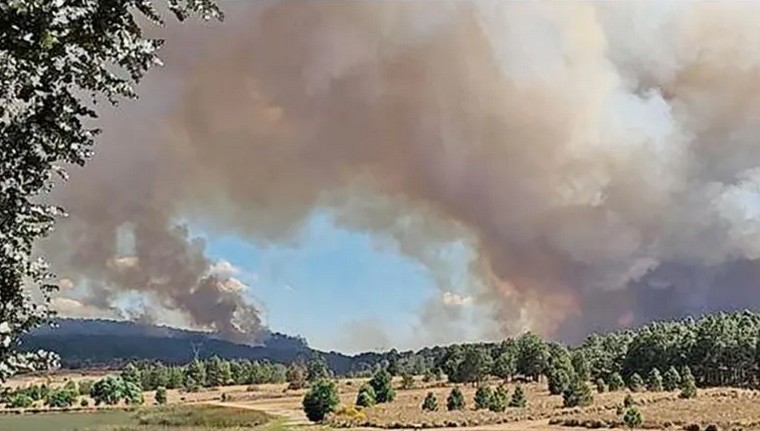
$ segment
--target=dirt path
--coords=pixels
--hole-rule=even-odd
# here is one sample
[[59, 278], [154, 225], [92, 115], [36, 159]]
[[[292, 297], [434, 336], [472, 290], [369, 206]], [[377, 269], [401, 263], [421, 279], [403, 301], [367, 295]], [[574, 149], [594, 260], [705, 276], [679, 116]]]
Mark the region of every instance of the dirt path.
[[284, 419], [284, 425], [294, 426], [297, 425], [306, 425], [311, 424], [301, 410], [296, 410], [282, 405], [282, 403], [276, 403], [258, 402], [254, 404], [249, 404], [230, 402], [209, 401], [203, 404], [232, 408], [261, 411], [273, 416]]

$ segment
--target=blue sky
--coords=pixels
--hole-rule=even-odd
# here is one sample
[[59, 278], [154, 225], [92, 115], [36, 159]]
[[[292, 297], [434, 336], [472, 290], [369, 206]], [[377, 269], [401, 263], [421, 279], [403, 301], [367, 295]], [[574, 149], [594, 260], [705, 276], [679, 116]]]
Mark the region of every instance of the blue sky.
[[304, 226], [299, 240], [295, 244], [259, 246], [233, 236], [208, 238], [207, 255], [216, 261], [227, 261], [241, 270], [237, 277], [250, 286], [249, 293], [264, 310], [267, 324], [275, 331], [304, 336], [312, 346], [320, 349], [350, 351], [357, 349], [350, 335], [358, 327], [372, 324], [379, 325], [384, 333], [392, 335], [393, 342], [412, 336], [413, 327], [418, 321], [419, 309], [428, 301], [441, 296], [429, 271], [422, 265], [388, 247], [382, 247], [369, 235], [336, 227], [327, 213], [317, 212], [311, 216]]

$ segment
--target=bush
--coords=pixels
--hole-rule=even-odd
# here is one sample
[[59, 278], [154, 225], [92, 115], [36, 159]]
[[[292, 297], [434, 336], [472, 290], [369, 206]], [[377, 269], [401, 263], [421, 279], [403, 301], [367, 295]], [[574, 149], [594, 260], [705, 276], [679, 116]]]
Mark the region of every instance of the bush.
[[629, 408], [633, 407], [635, 404], [635, 402], [631, 394], [627, 394], [624, 399], [623, 404], [624, 408], [628, 409]]
[[475, 408], [478, 410], [483, 409], [487, 409], [491, 403], [493, 395], [493, 392], [490, 387], [485, 385], [482, 385], [477, 388], [474, 398]]
[[663, 390], [663, 379], [658, 369], [654, 367], [650, 372], [648, 376], [647, 383], [647, 390], [655, 392], [659, 392]]
[[679, 372], [672, 365], [666, 372], [663, 379], [663, 388], [667, 391], [674, 391], [678, 389], [681, 383], [681, 378]]
[[355, 404], [361, 407], [370, 407], [376, 404], [376, 395], [373, 387], [367, 384], [363, 384], [360, 388], [357, 396]]
[[602, 378], [600, 378], [596, 380], [596, 388], [598, 393], [603, 393], [607, 391], [607, 386], [605, 382]]
[[319, 380], [313, 384], [311, 388], [305, 395], [302, 402], [303, 409], [308, 419], [313, 422], [321, 422], [327, 414], [333, 412], [339, 403], [338, 391], [335, 382], [327, 380]]
[[517, 386], [509, 402], [509, 407], [522, 408], [526, 407], [527, 403], [527, 399], [523, 390], [521, 386]]
[[463, 393], [459, 387], [454, 387], [451, 391], [447, 399], [447, 408], [449, 411], [458, 410], [463, 410], [465, 406], [465, 401]]
[[156, 391], [155, 396], [155, 400], [157, 405], [163, 405], [167, 403], [167, 392], [166, 388], [162, 387], [158, 387]]
[[92, 380], [87, 379], [79, 381], [78, 387], [78, 391], [79, 395], [85, 396], [89, 395], [92, 388], [94, 382]]
[[581, 407], [590, 405], [593, 401], [593, 396], [588, 384], [579, 379], [574, 379], [570, 386], [563, 392], [563, 403], [564, 407]]
[[433, 392], [428, 392], [423, 402], [422, 406], [422, 410], [425, 411], [435, 411], [439, 408], [438, 407], [437, 399]]
[[414, 387], [414, 379], [412, 375], [407, 373], [406, 373], [402, 375], [402, 380], [401, 387], [404, 389], [410, 389]]
[[89, 401], [87, 399], [83, 398], [82, 398], [79, 403], [81, 407], [89, 407]]
[[64, 389], [59, 389], [50, 393], [47, 398], [45, 404], [50, 407], [57, 408], [62, 408], [71, 407], [74, 403], [76, 399], [76, 393], [70, 390]]
[[628, 388], [633, 392], [639, 392], [643, 390], [644, 386], [644, 382], [642, 378], [638, 373], [633, 373], [629, 379], [628, 386]]
[[559, 395], [569, 386], [570, 382], [570, 375], [563, 369], [555, 369], [550, 370], [548, 377], [548, 386], [549, 392], [553, 395]]
[[641, 414], [635, 407], [629, 407], [625, 412], [623, 416], [623, 422], [625, 426], [631, 430], [640, 426], [643, 422]]
[[26, 408], [31, 407], [34, 401], [31, 397], [25, 394], [17, 394], [11, 398], [7, 406], [7, 407], [12, 408]]
[[490, 411], [499, 413], [505, 411], [507, 406], [511, 400], [510, 399], [509, 394], [507, 390], [504, 386], [499, 386], [493, 394], [491, 401], [488, 407]]
[[695, 398], [697, 395], [697, 390], [694, 377], [688, 367], [684, 367], [681, 373], [681, 392], [679, 396], [684, 399]]
[[624, 381], [622, 377], [619, 373], [615, 372], [609, 376], [608, 381], [608, 389], [611, 391], [618, 391], [622, 389], [625, 385]]
[[384, 403], [393, 401], [395, 397], [395, 392], [392, 387], [391, 382], [392, 377], [388, 371], [383, 368], [376, 373], [369, 382], [375, 392], [375, 398], [377, 403]]

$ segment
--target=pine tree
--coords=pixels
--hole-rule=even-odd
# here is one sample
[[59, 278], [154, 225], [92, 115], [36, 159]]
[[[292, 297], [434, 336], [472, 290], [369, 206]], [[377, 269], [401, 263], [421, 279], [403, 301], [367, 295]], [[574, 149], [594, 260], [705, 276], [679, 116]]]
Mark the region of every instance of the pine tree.
[[372, 386], [366, 383], [361, 386], [357, 395], [356, 405], [362, 407], [370, 407], [376, 404], [376, 395], [374, 390]]
[[663, 390], [663, 379], [658, 369], [654, 367], [650, 372], [648, 376], [647, 383], [647, 390], [654, 392], [659, 392]]
[[369, 382], [373, 389], [374, 389], [377, 403], [385, 403], [393, 401], [395, 397], [395, 392], [392, 387], [391, 376], [387, 370], [381, 368], [373, 377]]
[[564, 392], [563, 390], [563, 403], [564, 407], [574, 407], [590, 405], [593, 401], [593, 395], [588, 384], [580, 379], [576, 378]]
[[619, 391], [625, 387], [624, 381], [622, 377], [619, 373], [615, 372], [610, 375], [608, 379], [608, 389], [611, 391]]
[[640, 426], [643, 422], [642, 416], [638, 409], [634, 407], [626, 408], [623, 418], [623, 422], [626, 427], [631, 430]]
[[156, 391], [155, 396], [155, 400], [158, 405], [162, 405], [166, 404], [167, 400], [167, 392], [165, 388], [163, 387], [159, 387]]
[[681, 392], [679, 396], [684, 399], [695, 398], [697, 395], [697, 390], [695, 380], [689, 368], [684, 366], [681, 373]]
[[313, 422], [317, 422], [322, 421], [327, 414], [334, 411], [340, 401], [337, 388], [335, 382], [324, 379], [314, 382], [309, 392], [304, 397], [302, 403], [303, 409], [308, 419]]
[[633, 392], [639, 392], [643, 390], [644, 388], [644, 382], [642, 378], [638, 373], [633, 373], [629, 379], [628, 388]]
[[521, 386], [517, 386], [509, 402], [509, 407], [522, 408], [526, 407], [527, 403], [527, 399], [525, 394]]
[[482, 385], [477, 388], [474, 398], [474, 401], [476, 409], [487, 409], [491, 403], [493, 395], [493, 392], [490, 387], [485, 385]]
[[509, 394], [508, 390], [503, 385], [499, 385], [494, 392], [490, 403], [488, 407], [490, 411], [499, 413], [505, 411], [507, 407], [511, 400]]
[[556, 367], [550, 369], [548, 376], [548, 386], [549, 392], [553, 395], [558, 395], [562, 393], [569, 385], [571, 380], [570, 374], [564, 369]]
[[465, 406], [465, 399], [461, 389], [457, 386], [452, 389], [447, 399], [447, 409], [450, 411], [459, 410], [463, 410]]
[[422, 410], [425, 411], [436, 411], [438, 408], [437, 399], [433, 392], [428, 392], [423, 402], [422, 406]]
[[666, 391], [674, 391], [679, 388], [681, 382], [681, 378], [678, 372], [675, 367], [671, 366], [667, 371], [664, 376], [663, 381], [663, 386]]

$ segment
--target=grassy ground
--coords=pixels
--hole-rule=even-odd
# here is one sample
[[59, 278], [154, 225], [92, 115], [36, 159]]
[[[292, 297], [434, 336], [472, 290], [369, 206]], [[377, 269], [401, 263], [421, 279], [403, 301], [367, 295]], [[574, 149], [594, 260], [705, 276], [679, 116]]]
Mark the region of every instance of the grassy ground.
[[116, 410], [82, 413], [56, 413], [13, 415], [0, 415], [0, 431], [76, 431], [133, 424], [135, 424], [134, 413]]

